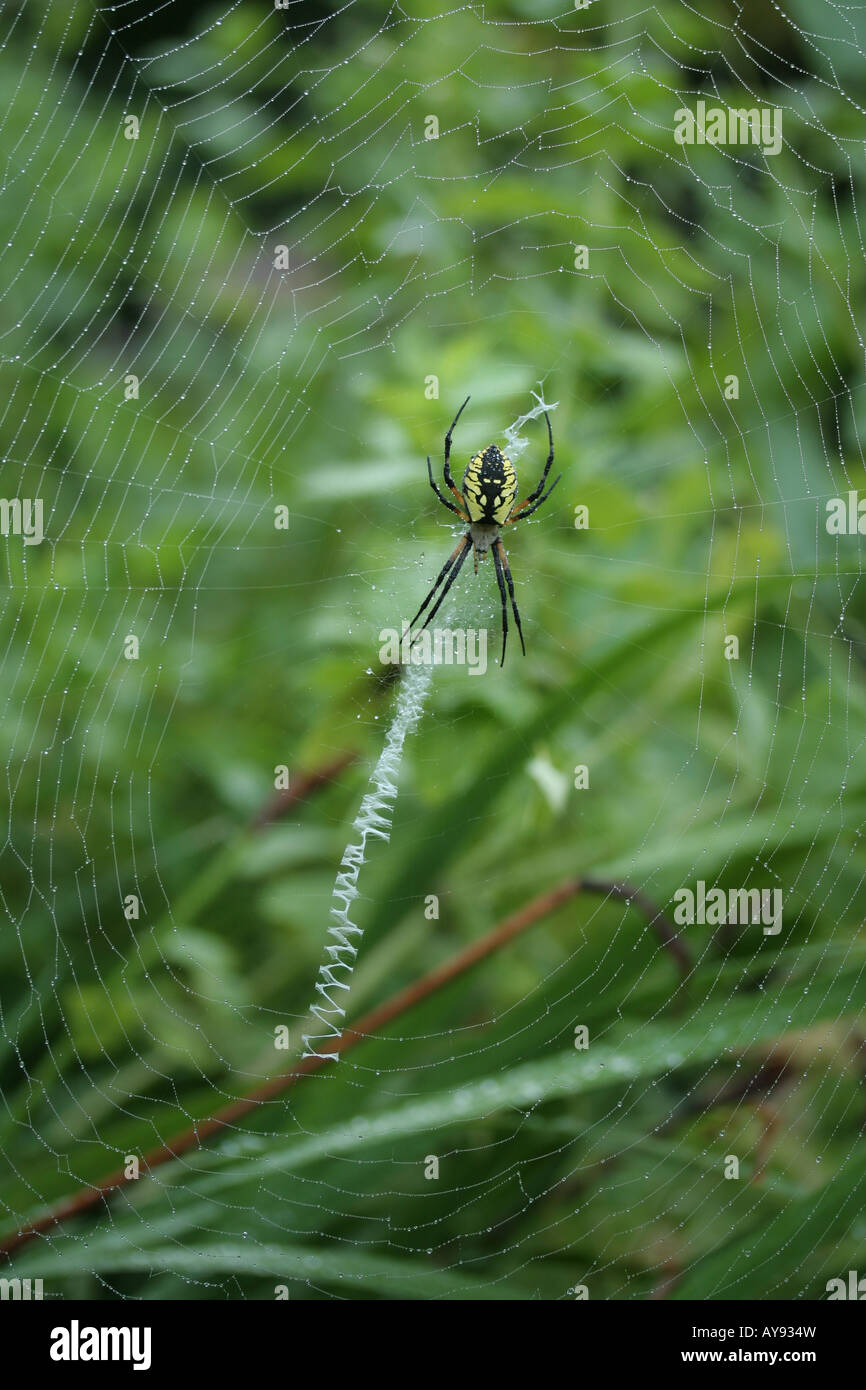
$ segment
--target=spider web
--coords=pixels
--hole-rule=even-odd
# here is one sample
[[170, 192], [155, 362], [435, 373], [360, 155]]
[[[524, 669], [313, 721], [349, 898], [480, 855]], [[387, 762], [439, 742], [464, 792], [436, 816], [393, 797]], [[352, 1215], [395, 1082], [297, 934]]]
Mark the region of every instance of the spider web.
[[[863, 620], [856, 500], [863, 481], [863, 228], [861, 223], [863, 7], [793, 0], [755, 17], [740, 3], [494, 7], [123, 4], [7, 8], [0, 56], [5, 82], [2, 267], [3, 498], [42, 502], [44, 539], [5, 514], [3, 743], [10, 813], [2, 860], [3, 1209], [10, 1234], [132, 1160], [142, 1172], [85, 1215], [52, 1225], [22, 1247], [10, 1271], [44, 1278], [46, 1297], [337, 1298], [820, 1297], [862, 1250], [862, 1031]], [[490, 566], [461, 574], [444, 611], [449, 623], [490, 628], [491, 663], [483, 678], [437, 669], [418, 728], [407, 737], [389, 842], [365, 866], [349, 1018], [396, 992], [571, 875], [630, 887], [667, 912], [683, 887], [780, 889], [783, 930], [705, 922], [683, 927], [684, 968], [639, 906], [608, 890], [583, 894], [373, 1039], [163, 1165], [145, 1157], [295, 1063], [303, 1051], [342, 850], [401, 695], [378, 655], [383, 633], [413, 612], [459, 534], [427, 488], [424, 455], [440, 465], [443, 433], [468, 393], [453, 450], [457, 461], [523, 421], [522, 497], [536, 484], [547, 446], [531, 393], [555, 402], [558, 492], [508, 543], [529, 651], [496, 665], [499, 600]], [[781, 113], [780, 151], [752, 142], [678, 144], [675, 113], [700, 103]], [[279, 800], [311, 771], [352, 755], [356, 761], [296, 804]], [[854, 533], [827, 530], [831, 498], [855, 508]]]

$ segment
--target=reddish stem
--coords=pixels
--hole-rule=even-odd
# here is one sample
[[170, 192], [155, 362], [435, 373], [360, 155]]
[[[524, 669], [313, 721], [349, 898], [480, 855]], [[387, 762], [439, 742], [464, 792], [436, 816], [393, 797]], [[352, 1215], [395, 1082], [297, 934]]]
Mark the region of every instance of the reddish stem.
[[[302, 1058], [291, 1071], [275, 1076], [201, 1121], [197, 1121], [164, 1144], [143, 1154], [140, 1166], [150, 1171], [179, 1157], [261, 1105], [291, 1088], [298, 1079], [320, 1070], [332, 1057], [343, 1055], [513, 940], [530, 926], [545, 918], [581, 891], [609, 894], [639, 903], [656, 922], [661, 914], [640, 894], [628, 889], [627, 885], [573, 878], [535, 899], [480, 938], [361, 1017], [340, 1035], [322, 1044], [321, 1055]], [[10, 1254], [37, 1235], [97, 1206], [101, 1200], [130, 1183], [121, 1167], [99, 1181], [60, 1201], [23, 1229], [0, 1241], [0, 1253]]]

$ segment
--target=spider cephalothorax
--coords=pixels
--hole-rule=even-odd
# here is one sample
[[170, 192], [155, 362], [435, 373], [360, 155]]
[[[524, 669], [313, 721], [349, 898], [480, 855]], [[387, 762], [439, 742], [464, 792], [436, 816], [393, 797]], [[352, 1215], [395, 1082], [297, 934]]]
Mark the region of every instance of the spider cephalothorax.
[[430, 484], [439, 500], [468, 523], [469, 529], [448, 559], [410, 626], [415, 624], [442, 584], [442, 591], [422, 626], [426, 628], [439, 609], [471, 549], [474, 555], [475, 571], [488, 550], [492, 551], [501, 600], [503, 643], [501, 664], [504, 660], [508, 628], [506, 586], [524, 654], [525, 647], [510, 568], [500, 533], [502, 528], [530, 515], [546, 500], [560, 479], [560, 474], [545, 492], [545, 485], [554, 457], [552, 430], [548, 414], [544, 411], [549, 437], [549, 452], [540, 482], [524, 502], [515, 508], [517, 477], [514, 466], [495, 444], [472, 457], [465, 471], [461, 491], [455, 485], [449, 468], [452, 433], [469, 398], [461, 406], [445, 437], [444, 460], [444, 480], [459, 505], [449, 500], [435, 483], [429, 456], [427, 461]]

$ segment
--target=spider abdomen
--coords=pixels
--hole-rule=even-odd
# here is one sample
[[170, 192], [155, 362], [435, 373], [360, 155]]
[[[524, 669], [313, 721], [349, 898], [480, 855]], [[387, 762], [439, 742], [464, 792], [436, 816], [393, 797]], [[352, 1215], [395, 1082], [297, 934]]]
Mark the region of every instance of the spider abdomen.
[[500, 526], [505, 524], [513, 507], [517, 493], [517, 476], [513, 464], [494, 444], [470, 460], [463, 478], [462, 493], [471, 522]]

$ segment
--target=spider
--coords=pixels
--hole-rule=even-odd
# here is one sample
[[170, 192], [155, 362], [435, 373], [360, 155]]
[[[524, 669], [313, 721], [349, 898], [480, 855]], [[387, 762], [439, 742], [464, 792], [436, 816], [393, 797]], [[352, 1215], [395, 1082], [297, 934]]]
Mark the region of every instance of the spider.
[[477, 575], [479, 560], [492, 550], [501, 601], [503, 644], [500, 665], [504, 664], [508, 628], [506, 584], [524, 656], [526, 652], [519, 612], [516, 604], [513, 580], [500, 532], [502, 528], [534, 513], [549, 496], [560, 479], [560, 474], [545, 492], [545, 485], [554, 457], [554, 445], [549, 415], [544, 412], [549, 438], [549, 452], [540, 481], [524, 502], [515, 507], [518, 483], [515, 467], [494, 443], [471, 458], [464, 474], [461, 493], [454, 484], [450, 469], [450, 457], [452, 433], [470, 397], [466, 397], [444, 439], [444, 481], [460, 505], [456, 505], [445, 496], [434, 479], [429, 455], [427, 461], [430, 485], [441, 503], [469, 524], [469, 528], [448, 559], [410, 625], [411, 630], [444, 581], [444, 587], [422, 626], [421, 631], [432, 621], [458, 575], [470, 549], [474, 549], [474, 568]]

